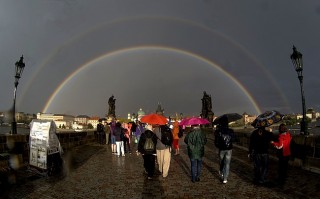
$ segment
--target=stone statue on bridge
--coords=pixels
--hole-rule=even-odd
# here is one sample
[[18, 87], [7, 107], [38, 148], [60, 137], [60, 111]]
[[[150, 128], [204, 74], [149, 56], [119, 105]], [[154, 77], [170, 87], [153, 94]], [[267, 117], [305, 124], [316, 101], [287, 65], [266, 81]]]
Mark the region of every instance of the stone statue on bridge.
[[113, 117], [116, 118], [115, 109], [115, 102], [116, 100], [113, 95], [109, 98], [108, 102], [109, 106], [108, 115], [109, 117]]
[[213, 120], [214, 113], [212, 111], [212, 104], [211, 95], [208, 95], [204, 90], [202, 101], [202, 107], [201, 116], [202, 118], [206, 118], [211, 123]]

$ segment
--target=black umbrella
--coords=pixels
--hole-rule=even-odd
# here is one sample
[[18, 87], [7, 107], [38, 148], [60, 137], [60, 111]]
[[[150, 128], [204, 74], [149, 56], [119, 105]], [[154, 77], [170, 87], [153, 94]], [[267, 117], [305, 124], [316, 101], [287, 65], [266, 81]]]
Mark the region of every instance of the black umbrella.
[[267, 127], [272, 125], [282, 120], [284, 116], [280, 112], [273, 110], [271, 111], [267, 111], [262, 114], [261, 114], [253, 121], [251, 125], [256, 128], [263, 127]]
[[236, 121], [242, 118], [242, 115], [241, 115], [237, 113], [226, 113], [228, 114], [224, 114], [216, 118], [213, 123], [215, 125], [220, 124], [222, 121], [227, 119], [228, 123], [235, 121]]

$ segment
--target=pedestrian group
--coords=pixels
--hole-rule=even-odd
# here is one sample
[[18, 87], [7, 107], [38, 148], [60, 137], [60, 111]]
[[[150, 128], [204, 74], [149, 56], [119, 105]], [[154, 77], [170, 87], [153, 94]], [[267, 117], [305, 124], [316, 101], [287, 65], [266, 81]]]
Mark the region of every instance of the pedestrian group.
[[[144, 172], [148, 180], [151, 180], [156, 172], [164, 178], [168, 176], [170, 166], [172, 149], [175, 155], [180, 155], [180, 150], [179, 143], [183, 130], [177, 121], [174, 122], [171, 129], [166, 125], [154, 125], [144, 124], [139, 121], [138, 122], [122, 123], [113, 121], [107, 125], [103, 125], [100, 119], [97, 128], [97, 140], [99, 144], [110, 144], [112, 153], [118, 157], [123, 156], [127, 153], [132, 153], [131, 145], [132, 141], [137, 144], [136, 155], [142, 154], [144, 162]], [[256, 129], [251, 133], [248, 151], [248, 156], [253, 163], [253, 182], [256, 184], [267, 184], [268, 180], [269, 149], [270, 145], [276, 148], [278, 159], [278, 178], [275, 183], [282, 186], [286, 182], [288, 166], [291, 153], [290, 147], [292, 136], [284, 124], [280, 124], [279, 129], [279, 135], [275, 136], [271, 131], [266, 130], [266, 127], [260, 127]], [[235, 139], [234, 131], [228, 125], [228, 118], [221, 118], [214, 133], [214, 145], [218, 148], [219, 168], [219, 173], [221, 181], [224, 185], [228, 182], [233, 146]], [[203, 159], [205, 151], [204, 147], [207, 142], [206, 134], [200, 127], [200, 125], [191, 125], [189, 132], [185, 132], [184, 142], [187, 146], [187, 151], [190, 162], [190, 173], [192, 183], [199, 182], [203, 163]]]

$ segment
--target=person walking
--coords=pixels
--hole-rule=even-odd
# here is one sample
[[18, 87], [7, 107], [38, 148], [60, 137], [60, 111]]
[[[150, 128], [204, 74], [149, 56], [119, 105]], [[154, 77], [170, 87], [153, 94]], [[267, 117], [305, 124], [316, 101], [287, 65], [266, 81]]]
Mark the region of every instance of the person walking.
[[219, 150], [219, 158], [220, 164], [219, 173], [221, 176], [222, 181], [224, 184], [228, 182], [227, 181], [229, 175], [230, 165], [232, 154], [233, 145], [234, 137], [234, 131], [228, 127], [228, 119], [227, 117], [223, 117], [222, 119], [221, 117], [220, 123], [216, 131], [215, 132], [215, 142], [214, 140], [215, 145]]
[[280, 186], [284, 185], [287, 177], [288, 162], [289, 162], [291, 154], [290, 147], [292, 137], [290, 133], [286, 127], [285, 124], [281, 123], [279, 127], [279, 133], [278, 137], [276, 141], [271, 141], [272, 145], [277, 149], [278, 149], [277, 154], [279, 160], [278, 161], [278, 177], [277, 182]]
[[138, 152], [142, 154], [144, 162], [145, 173], [147, 174], [147, 178], [150, 180], [151, 180], [154, 174], [155, 170], [155, 160], [156, 152], [157, 138], [155, 134], [150, 130], [146, 130], [143, 134], [142, 132], [140, 139], [138, 143]]
[[269, 156], [268, 151], [271, 141], [273, 141], [273, 133], [270, 133], [272, 132], [266, 130], [265, 127], [260, 127], [255, 130], [254, 130], [250, 136], [249, 152], [248, 157], [253, 160], [254, 168], [254, 183], [263, 184], [267, 182], [268, 169], [269, 163]]
[[179, 155], [179, 134], [178, 136], [180, 128], [179, 127], [179, 122], [176, 120], [173, 124], [172, 135], [173, 133], [173, 147], [175, 151], [175, 154], [173, 155]]
[[[173, 138], [172, 139], [172, 134], [171, 130], [168, 126], [162, 125], [164, 126], [154, 125], [153, 128], [154, 132], [156, 135], [159, 142], [157, 142], [156, 149], [157, 158], [158, 168], [163, 178], [166, 178], [168, 176], [169, 166], [170, 168], [171, 154], [171, 146]], [[163, 143], [162, 138], [162, 134], [164, 134], [168, 135], [167, 140], [169, 140], [170, 143]]]
[[200, 181], [200, 177], [202, 168], [202, 159], [204, 155], [204, 146], [207, 142], [206, 133], [201, 130], [199, 125], [192, 125], [192, 129], [185, 137], [184, 141], [187, 145], [187, 149], [189, 158], [191, 163], [191, 180], [193, 183], [197, 181]]
[[121, 123], [119, 122], [117, 122], [113, 133], [115, 137], [116, 143], [116, 152], [117, 150], [116, 154], [119, 158], [121, 156], [119, 155], [125, 156], [124, 151], [124, 147], [123, 140], [124, 134], [123, 130], [124, 131], [122, 127], [121, 128]]

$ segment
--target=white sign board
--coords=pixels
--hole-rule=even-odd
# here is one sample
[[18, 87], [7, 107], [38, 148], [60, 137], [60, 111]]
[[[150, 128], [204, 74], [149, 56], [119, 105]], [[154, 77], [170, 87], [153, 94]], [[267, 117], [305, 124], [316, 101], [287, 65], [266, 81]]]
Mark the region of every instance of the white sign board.
[[30, 136], [29, 140], [30, 148], [30, 153], [29, 164], [36, 167], [43, 169], [47, 169], [47, 156], [58, 152], [62, 153], [62, 151], [60, 143], [56, 134], [56, 128], [55, 123], [51, 120], [32, 120], [30, 130]]

